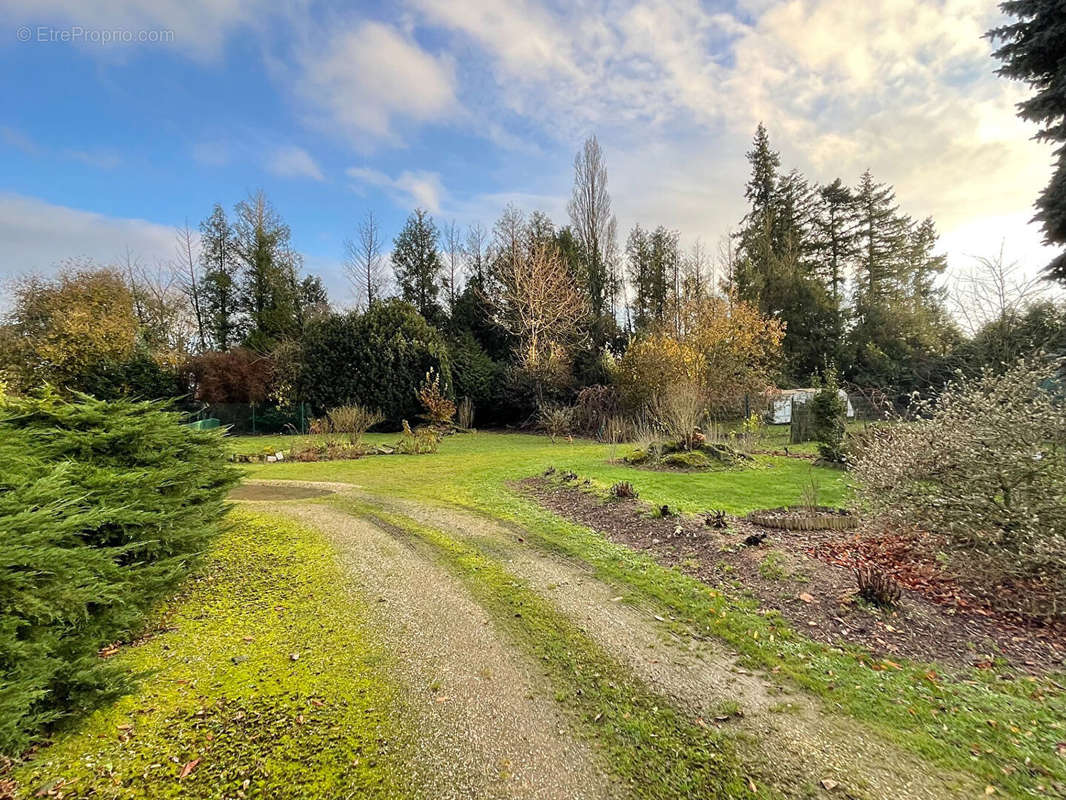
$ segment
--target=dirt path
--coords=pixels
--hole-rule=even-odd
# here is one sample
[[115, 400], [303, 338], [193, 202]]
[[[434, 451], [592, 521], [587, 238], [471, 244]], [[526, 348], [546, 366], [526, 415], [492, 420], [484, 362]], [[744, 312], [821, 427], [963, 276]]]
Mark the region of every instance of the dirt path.
[[418, 727], [413, 733], [417, 749], [412, 782], [433, 798], [596, 798], [610, 796], [609, 783], [584, 745], [567, 734], [568, 724], [551, 699], [550, 686], [533, 664], [526, 661], [498, 639], [487, 615], [449, 576], [422, 555], [369, 522], [324, 505], [297, 501], [269, 502], [260, 494], [254, 508], [285, 515], [323, 531], [334, 543], [353, 580], [351, 588], [371, 600], [373, 621], [393, 656]]
[[[724, 704], [735, 700], [744, 716], [726, 724], [739, 726], [753, 744], [746, 754], [753, 772], [769, 777], [785, 793], [797, 797], [819, 796], [822, 780], [834, 781], [836, 796], [874, 799], [904, 797], [915, 800], [983, 797], [984, 791], [968, 776], [946, 774], [893, 745], [855, 721], [825, 712], [816, 701], [802, 693], [788, 692], [768, 678], [738, 667], [734, 656], [723, 647], [707, 641], [681, 638], [656, 619], [654, 610], [619, 602], [619, 590], [593, 577], [583, 564], [550, 556], [519, 541], [519, 533], [508, 526], [462, 510], [370, 495], [355, 487], [347, 487], [351, 495], [445, 531], [452, 536], [489, 547], [509, 571], [522, 578], [647, 683], [710, 721]], [[311, 504], [296, 506], [301, 514], [324, 513]], [[332, 511], [349, 520], [350, 525], [359, 524], [356, 518]], [[486, 642], [499, 648], [489, 635]]]

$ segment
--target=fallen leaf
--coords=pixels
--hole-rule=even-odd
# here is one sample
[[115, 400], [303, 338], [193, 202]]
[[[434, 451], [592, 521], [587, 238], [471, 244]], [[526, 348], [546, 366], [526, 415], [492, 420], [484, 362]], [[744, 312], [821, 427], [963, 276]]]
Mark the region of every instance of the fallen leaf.
[[826, 778], [820, 781], [821, 786], [827, 791], [831, 791], [836, 788], [839, 784], [834, 780]]
[[803, 592], [798, 595], [798, 599], [807, 604], [811, 604], [815, 602], [815, 598], [809, 593]]
[[178, 781], [185, 778], [195, 770], [201, 760], [199, 757], [186, 763], [182, 769], [178, 777]]

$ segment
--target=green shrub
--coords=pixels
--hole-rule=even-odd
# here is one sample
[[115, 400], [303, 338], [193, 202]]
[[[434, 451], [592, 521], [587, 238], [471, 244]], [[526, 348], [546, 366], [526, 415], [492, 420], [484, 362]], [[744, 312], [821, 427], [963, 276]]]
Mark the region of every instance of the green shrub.
[[477, 408], [490, 406], [502, 375], [502, 366], [493, 361], [469, 331], [464, 331], [448, 344], [449, 359], [452, 373], [452, 385], [457, 397], [469, 397]]
[[824, 384], [810, 401], [811, 437], [819, 443], [819, 451], [823, 460], [836, 463], [843, 463], [845, 459], [844, 439], [846, 431], [846, 402], [839, 394], [839, 386], [833, 370], [829, 368]]
[[180, 427], [180, 416], [158, 403], [122, 400], [106, 403], [82, 395], [70, 401], [44, 396], [30, 399], [0, 398], [0, 753], [15, 754], [32, 742], [46, 726], [85, 712], [127, 690], [130, 676], [96, 654], [102, 646], [137, 635], [153, 607], [186, 576], [217, 532], [227, 491], [236, 481], [236, 471], [227, 465], [220, 434]]
[[416, 393], [431, 368], [441, 376], [442, 385], [451, 385], [451, 371], [445, 343], [440, 333], [426, 322], [411, 305], [395, 298], [374, 303], [365, 313], [331, 314], [309, 322], [305, 330], [299, 360], [297, 394], [319, 414], [330, 408], [357, 403], [367, 407], [380, 409], [390, 423], [398, 427], [402, 419], [413, 419], [423, 412]]

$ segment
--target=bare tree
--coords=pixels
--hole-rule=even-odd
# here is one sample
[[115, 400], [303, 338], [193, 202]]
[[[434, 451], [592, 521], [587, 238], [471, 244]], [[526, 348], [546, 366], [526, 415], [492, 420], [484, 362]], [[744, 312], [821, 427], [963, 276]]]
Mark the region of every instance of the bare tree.
[[367, 308], [375, 300], [380, 298], [384, 283], [382, 254], [383, 240], [379, 225], [372, 211], [368, 211], [358, 226], [358, 235], [356, 240], [345, 240], [345, 270], [353, 287], [358, 302], [365, 302]]
[[483, 287], [486, 281], [486, 271], [488, 258], [487, 249], [488, 234], [479, 222], [468, 227], [464, 244], [464, 256], [468, 269], [468, 277], [476, 280], [478, 285]]
[[184, 284], [184, 274], [172, 263], [159, 263], [153, 268], [146, 267], [127, 249], [123, 268], [134, 304], [134, 312], [140, 328], [139, 335], [148, 348], [158, 355], [165, 354], [177, 357], [190, 351], [198, 333], [195, 320]]
[[616, 222], [611, 210], [611, 202], [607, 187], [607, 174], [602, 152], [595, 136], [587, 138], [574, 160], [575, 177], [572, 195], [568, 208], [571, 224], [583, 250], [586, 288], [593, 315], [600, 316], [609, 311], [614, 314], [618, 283], [616, 257]]
[[716, 277], [720, 275], [719, 289], [728, 297], [732, 296], [735, 282], [737, 265], [738, 261], [734, 234], [730, 232], [719, 238], [715, 260], [712, 266], [712, 274]]
[[189, 303], [196, 329], [197, 343], [199, 352], [206, 351], [206, 326], [205, 311], [199, 274], [199, 266], [200, 257], [198, 239], [191, 230], [186, 219], [185, 225], [178, 230], [176, 238], [177, 266], [175, 271], [183, 276], [180, 280], [180, 285]]
[[1005, 257], [1005, 248], [1002, 242], [999, 252], [991, 257], [976, 257], [969, 271], [957, 277], [952, 295], [958, 318], [971, 335], [993, 322], [1008, 326], [1023, 314], [1027, 306], [1045, 294], [1047, 290], [1039, 275], [1026, 277], [1019, 262], [1006, 262]]
[[444, 227], [443, 235], [445, 267], [445, 281], [447, 286], [449, 305], [449, 310], [454, 310], [461, 282], [463, 277], [465, 248], [458, 228], [454, 220]]
[[578, 325], [587, 312], [584, 300], [555, 245], [545, 241], [537, 241], [528, 249], [517, 247], [514, 258], [502, 258], [499, 262], [500, 294], [498, 300], [503, 324], [518, 340], [515, 354], [524, 368], [539, 372], [551, 367], [552, 361], [564, 356], [574, 341]]

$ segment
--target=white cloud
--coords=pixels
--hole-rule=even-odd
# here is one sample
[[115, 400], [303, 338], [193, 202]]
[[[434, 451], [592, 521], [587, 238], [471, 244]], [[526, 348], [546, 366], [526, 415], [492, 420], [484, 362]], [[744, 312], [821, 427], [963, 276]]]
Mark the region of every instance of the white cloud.
[[[272, 6], [265, 0], [129, 0], [4, 0], [3, 5], [9, 28], [24, 24], [31, 28], [33, 39], [19, 47], [52, 47], [75, 46], [102, 55], [125, 51], [131, 48], [168, 47], [200, 60], [217, 59], [227, 38], [239, 27], [256, 25]], [[38, 27], [66, 31], [73, 37], [70, 42], [38, 40]], [[154, 32], [155, 38], [140, 39], [141, 32]], [[102, 43], [103, 35], [109, 33], [111, 41]], [[127, 41], [124, 37], [126, 32], [132, 34]]]
[[[962, 248], [989, 242], [974, 231], [994, 229], [1012, 247], [1037, 262], [1043, 256], [1033, 227], [1026, 224], [1034, 198], [1048, 178], [1050, 149], [1029, 140], [1034, 131], [1015, 117], [1015, 103], [1025, 95], [1024, 88], [995, 76], [990, 44], [982, 35], [998, 21], [994, 5], [978, 0], [893, 0], [862, 4], [851, 0], [742, 0], [742, 12], [725, 14], [695, 0], [652, 0], [598, 4], [555, 4], [523, 0], [503, 5], [488, 0], [409, 0], [417, 18], [452, 35], [452, 48], [473, 51], [459, 63], [463, 103], [484, 110], [505, 127], [491, 138], [499, 144], [515, 131], [535, 131], [571, 153], [587, 133], [596, 131], [605, 147], [616, 209], [622, 226], [638, 221], [678, 226], [687, 239], [715, 240], [743, 215], [744, 154], [757, 121], [765, 121], [786, 168], [796, 167], [818, 182], [840, 177], [853, 185], [865, 168], [896, 187], [903, 209], [917, 217], [932, 215], [942, 230], [952, 263], [967, 260]], [[569, 178], [564, 161], [557, 168], [559, 193], [568, 191]], [[538, 170], [536, 184], [542, 190], [544, 170]]]
[[308, 152], [302, 148], [295, 146], [286, 146], [278, 149], [270, 156], [267, 162], [267, 169], [274, 174], [283, 177], [308, 178], [318, 181], [324, 180], [324, 176], [317, 164]]
[[345, 173], [357, 183], [357, 187], [371, 186], [383, 189], [399, 206], [409, 209], [413, 207], [422, 207], [433, 213], [439, 213], [441, 206], [441, 200], [445, 193], [439, 174], [433, 172], [405, 170], [394, 178], [378, 170], [362, 167], [351, 167]]
[[39, 199], [11, 193], [0, 193], [0, 248], [5, 254], [0, 274], [3, 279], [31, 273], [51, 273], [62, 260], [74, 257], [86, 257], [103, 264], [115, 263], [124, 257], [127, 248], [148, 265], [172, 259], [175, 254], [175, 228], [139, 219], [119, 218], [53, 204]]
[[396, 124], [402, 121], [425, 122], [442, 120], [457, 111], [452, 63], [447, 59], [427, 53], [412, 39], [403, 35], [392, 27], [376, 22], [363, 22], [355, 27], [338, 30], [324, 41], [313, 37], [296, 55], [298, 70], [291, 78], [291, 86], [296, 95], [311, 111], [312, 120], [322, 129], [347, 136], [355, 146], [365, 149], [382, 140], [396, 140]]

